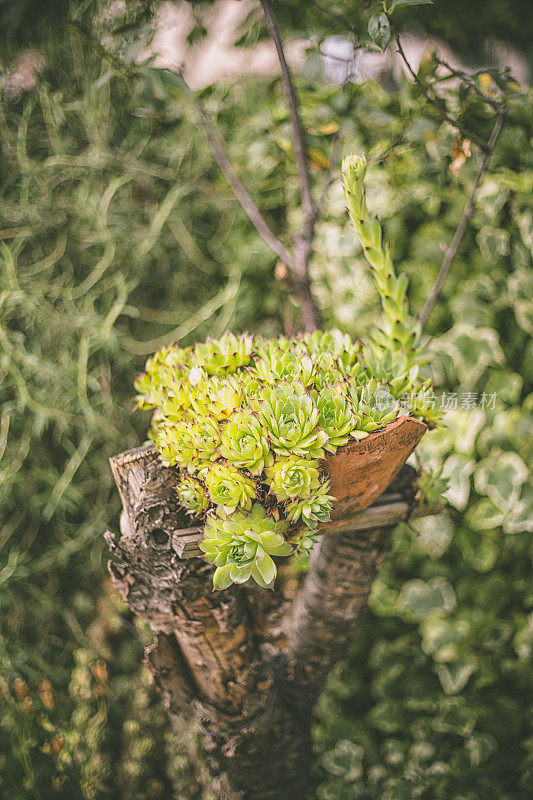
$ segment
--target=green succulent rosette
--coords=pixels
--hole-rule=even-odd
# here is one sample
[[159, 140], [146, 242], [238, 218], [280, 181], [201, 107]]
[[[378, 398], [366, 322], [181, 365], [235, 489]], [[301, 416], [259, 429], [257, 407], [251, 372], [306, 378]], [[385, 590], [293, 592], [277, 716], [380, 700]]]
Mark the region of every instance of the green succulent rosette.
[[234, 415], [226, 424], [221, 435], [220, 453], [225, 460], [234, 466], [247, 469], [252, 475], [258, 475], [273, 462], [273, 456], [271, 452], [266, 429], [261, 424], [254, 414], [241, 412]]
[[266, 428], [274, 451], [280, 455], [288, 455], [292, 454], [314, 458], [324, 458], [324, 446], [327, 442], [327, 434], [319, 428], [319, 411], [315, 406], [310, 395], [304, 392], [298, 393], [293, 385], [284, 382], [275, 388], [264, 391], [260, 400], [254, 403], [260, 420]]
[[268, 354], [255, 362], [254, 371], [263, 384], [275, 385], [281, 381], [288, 381], [292, 383], [299, 382], [305, 387], [312, 383], [314, 376], [314, 365], [310, 356], [300, 348], [295, 348], [296, 352], [286, 351], [280, 349]]
[[232, 375], [225, 378], [217, 375], [210, 377], [199, 367], [194, 367], [189, 374], [189, 379], [191, 387], [190, 392], [191, 409], [197, 417], [210, 417], [217, 420], [227, 419], [240, 408], [244, 398], [243, 388], [238, 380]]
[[290, 555], [294, 548], [283, 538], [288, 524], [268, 516], [262, 504], [255, 504], [249, 512], [238, 510], [228, 516], [222, 509], [208, 515], [203, 538], [199, 545], [207, 560], [216, 566], [213, 581], [214, 589], [225, 589], [233, 583], [244, 583], [251, 579], [264, 588], [271, 587], [278, 572], [272, 557], [281, 557]]
[[189, 514], [193, 516], [198, 516], [207, 511], [210, 505], [209, 499], [206, 491], [204, 487], [199, 481], [189, 477], [184, 477], [179, 483], [176, 489], [180, 503]]
[[309, 497], [297, 497], [289, 502], [286, 507], [287, 518], [293, 523], [302, 522], [309, 528], [316, 528], [319, 523], [329, 521], [331, 513], [332, 505], [335, 499], [329, 492], [330, 487], [329, 480], [311, 491]]
[[158, 390], [164, 395], [158, 405], [162, 415], [169, 421], [179, 421], [188, 414], [192, 404], [193, 391], [186, 377], [174, 374], [171, 378], [162, 383]]
[[198, 457], [197, 444], [194, 434], [194, 426], [191, 421], [188, 425], [185, 421], [172, 422], [160, 415], [156, 415], [153, 421], [151, 435], [152, 440], [158, 451], [162, 462], [166, 466], [178, 466], [193, 473], [198, 465]]
[[136, 389], [139, 393], [135, 398], [137, 403], [136, 407], [146, 409], [159, 407], [168, 395], [168, 391], [175, 378], [175, 372], [185, 365], [190, 356], [191, 348], [181, 348], [176, 345], [169, 345], [162, 348], [147, 359], [145, 366], [145, 372], [138, 376], [134, 384]]
[[304, 528], [292, 542], [297, 545], [294, 554], [297, 560], [301, 562], [306, 562], [310, 557], [312, 552], [318, 541], [318, 535], [312, 530], [308, 528]]
[[199, 474], [206, 486], [211, 500], [215, 505], [219, 506], [229, 513], [240, 507], [249, 510], [256, 495], [255, 483], [252, 479], [247, 477], [234, 466], [226, 463], [215, 463], [211, 465], [200, 469]]
[[200, 367], [209, 375], [226, 375], [235, 371], [240, 367], [249, 365], [251, 358], [253, 343], [253, 336], [245, 335], [238, 337], [227, 331], [219, 340], [208, 338], [205, 343], [200, 343], [195, 346], [192, 362], [194, 366]]
[[292, 455], [285, 458], [278, 458], [271, 467], [266, 470], [266, 474], [271, 493], [275, 495], [278, 500], [283, 501], [295, 498], [305, 498], [310, 496], [312, 492], [320, 486], [318, 462]]
[[219, 450], [221, 442], [221, 437], [219, 424], [212, 417], [200, 417], [194, 422], [193, 429], [193, 436], [198, 456], [198, 461], [201, 463], [215, 461], [219, 456]]
[[346, 444], [349, 440], [350, 434], [357, 426], [359, 419], [354, 412], [352, 404], [347, 396], [330, 387], [326, 387], [316, 396], [316, 404], [319, 411], [319, 422], [321, 429], [325, 431], [328, 437], [325, 449], [332, 453], [336, 452], [337, 448]]
[[383, 427], [397, 418], [399, 413], [399, 403], [392, 395], [387, 384], [382, 383], [373, 378], [363, 386], [351, 385], [349, 393], [353, 409], [358, 418], [357, 429], [350, 434], [356, 438], [360, 438]]

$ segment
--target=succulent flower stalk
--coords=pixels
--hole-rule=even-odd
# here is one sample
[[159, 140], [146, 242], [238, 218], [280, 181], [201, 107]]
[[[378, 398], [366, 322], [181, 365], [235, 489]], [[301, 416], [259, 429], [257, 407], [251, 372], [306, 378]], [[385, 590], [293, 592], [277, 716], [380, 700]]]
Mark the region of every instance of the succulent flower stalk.
[[365, 179], [367, 163], [364, 155], [352, 154], [343, 159], [342, 172], [345, 200], [351, 220], [358, 235], [365, 255], [372, 268], [374, 280], [380, 296], [383, 312], [383, 319], [379, 328], [373, 334], [374, 343], [380, 348], [387, 350], [399, 350], [406, 354], [411, 365], [417, 362], [417, 347], [420, 332], [418, 324], [408, 318], [406, 298], [407, 278], [404, 274], [396, 276], [388, 245], [383, 245], [381, 227], [378, 218], [370, 215], [366, 202]]

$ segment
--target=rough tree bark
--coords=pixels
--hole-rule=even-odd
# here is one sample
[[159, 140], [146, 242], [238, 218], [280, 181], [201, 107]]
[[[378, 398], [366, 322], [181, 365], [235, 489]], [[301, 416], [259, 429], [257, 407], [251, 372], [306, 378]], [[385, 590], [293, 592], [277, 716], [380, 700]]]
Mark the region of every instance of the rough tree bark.
[[389, 491], [375, 505], [325, 534], [301, 589], [289, 567], [281, 564], [275, 592], [239, 586], [218, 592], [212, 592], [212, 568], [198, 557], [199, 528], [180, 512], [175, 491], [176, 470], [161, 467], [155, 448], [143, 447], [110, 459], [122, 502], [121, 535], [105, 534], [113, 555], [109, 565], [114, 584], [132, 610], [149, 623], [156, 635], [154, 643], [146, 650], [146, 662], [172, 716], [195, 717], [204, 733], [205, 747], [217, 767], [218, 796], [223, 800], [304, 800], [309, 788], [312, 707], [332, 666], [345, 654], [355, 622], [366, 603], [373, 580], [388, 551], [391, 531], [400, 519], [432, 512], [414, 505], [409, 491]]

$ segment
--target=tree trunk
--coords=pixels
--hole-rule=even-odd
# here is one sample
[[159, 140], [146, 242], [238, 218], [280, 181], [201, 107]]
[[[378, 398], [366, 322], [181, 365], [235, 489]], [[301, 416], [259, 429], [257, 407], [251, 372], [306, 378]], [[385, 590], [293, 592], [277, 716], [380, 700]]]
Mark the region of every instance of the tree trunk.
[[146, 652], [146, 662], [172, 716], [195, 717], [204, 733], [205, 748], [217, 766], [218, 797], [227, 800], [305, 800], [309, 786], [312, 708], [329, 671], [346, 652], [355, 623], [366, 602], [374, 578], [388, 550], [391, 531], [396, 523], [411, 514], [433, 513], [429, 509], [411, 508], [412, 498], [389, 493], [350, 521], [332, 526], [332, 532], [324, 535], [302, 587], [286, 562], [281, 564], [275, 592], [247, 586], [232, 586], [224, 591], [212, 592], [212, 567], [200, 559], [196, 543], [201, 536], [199, 524], [194, 527], [179, 507], [175, 490], [177, 470], [161, 467], [155, 448], [142, 447], [111, 459], [111, 464], [123, 504], [120, 537], [105, 534], [113, 555], [109, 567], [114, 584], [132, 610], [150, 624], [156, 639]]

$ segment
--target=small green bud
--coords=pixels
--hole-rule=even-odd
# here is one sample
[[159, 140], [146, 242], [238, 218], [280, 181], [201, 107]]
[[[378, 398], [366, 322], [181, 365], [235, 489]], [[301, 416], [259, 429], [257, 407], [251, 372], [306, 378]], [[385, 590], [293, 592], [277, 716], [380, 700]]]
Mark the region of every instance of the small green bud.
[[190, 477], [186, 477], [181, 480], [176, 489], [180, 502], [188, 513], [194, 516], [198, 516], [205, 512], [209, 507], [209, 500], [206, 492], [202, 484], [198, 481]]

